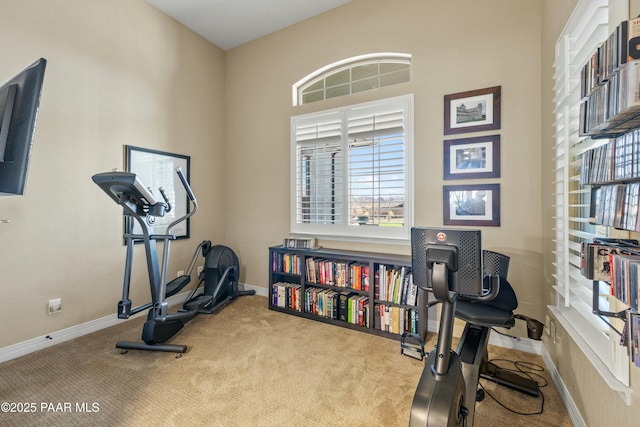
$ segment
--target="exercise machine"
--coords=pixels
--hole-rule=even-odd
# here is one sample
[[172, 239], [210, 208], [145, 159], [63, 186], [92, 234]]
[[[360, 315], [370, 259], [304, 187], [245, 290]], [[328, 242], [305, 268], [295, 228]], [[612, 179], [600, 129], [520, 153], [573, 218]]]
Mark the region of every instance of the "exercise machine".
[[[116, 171], [96, 174], [91, 179], [123, 208], [123, 213], [129, 222], [131, 231], [125, 233], [126, 255], [122, 297], [118, 305], [118, 317], [124, 319], [148, 309], [148, 314], [142, 330], [142, 342], [119, 341], [115, 345], [125, 353], [128, 349], [186, 353], [187, 345], [165, 343], [199, 313], [214, 313], [239, 296], [255, 294], [255, 291], [238, 291], [239, 263], [236, 254], [228, 247], [221, 245], [212, 245], [207, 239], [198, 245], [186, 274], [167, 282], [167, 276], [171, 241], [177, 238], [171, 233], [175, 227], [195, 214], [198, 208], [198, 203], [183, 172], [178, 168], [175, 172], [186, 192], [192, 208], [169, 224], [163, 234], [155, 234], [153, 227], [157, 219], [171, 211], [169, 200], [163, 188], [158, 188], [163, 200], [158, 200], [134, 173]], [[135, 243], [143, 243], [152, 302], [134, 307], [129, 296]], [[180, 309], [170, 313], [167, 298], [177, 294], [188, 285], [199, 255], [205, 258], [203, 270], [199, 276], [200, 282]], [[163, 253], [160, 263], [158, 257], [157, 242], [163, 243]], [[205, 284], [202, 292], [195, 295], [203, 280]], [[135, 233], [134, 224], [139, 224], [140, 233]]]
[[[473, 426], [476, 402], [484, 399], [484, 392], [477, 389], [480, 376], [537, 397], [538, 385], [535, 381], [501, 369], [488, 362], [487, 348], [491, 327], [512, 327], [515, 323], [513, 311], [517, 306], [515, 294], [506, 279], [509, 258], [501, 254], [481, 249], [481, 231], [473, 230], [415, 227], [411, 229], [412, 265], [414, 281], [421, 290], [433, 293], [436, 303], [442, 303], [439, 332], [436, 348], [429, 353], [413, 399], [409, 423], [410, 427], [425, 426]], [[451, 348], [455, 317], [467, 322], [455, 352]]]

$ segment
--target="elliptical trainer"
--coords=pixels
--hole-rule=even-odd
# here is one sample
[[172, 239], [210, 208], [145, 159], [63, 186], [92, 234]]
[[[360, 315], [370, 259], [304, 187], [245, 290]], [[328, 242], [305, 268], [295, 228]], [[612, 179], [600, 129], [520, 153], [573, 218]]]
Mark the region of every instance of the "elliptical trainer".
[[[153, 225], [157, 217], [162, 217], [171, 210], [168, 198], [163, 188], [158, 189], [164, 201], [159, 201], [134, 173], [124, 172], [107, 172], [94, 175], [92, 179], [99, 186], [118, 204], [123, 207], [123, 214], [140, 224], [141, 234], [125, 233], [124, 238], [127, 248], [122, 297], [118, 305], [118, 317], [124, 319], [149, 308], [148, 316], [142, 331], [142, 342], [119, 341], [115, 345], [125, 353], [129, 349], [172, 352], [180, 354], [187, 351], [187, 345], [165, 344], [169, 339], [182, 329], [187, 322], [200, 313], [210, 314], [216, 312], [238, 296], [255, 294], [255, 291], [238, 291], [239, 263], [236, 254], [228, 247], [221, 245], [212, 246], [210, 241], [204, 241], [198, 245], [186, 274], [178, 277], [167, 283], [167, 274], [171, 241], [175, 239], [175, 235], [171, 234], [173, 228], [196, 213], [198, 206], [197, 201], [182, 171], [179, 167], [176, 172], [192, 205], [192, 209], [169, 224], [164, 234], [154, 234]], [[144, 246], [151, 294], [151, 302], [134, 308], [129, 296], [134, 247], [136, 242], [142, 242]], [[200, 277], [205, 283], [203, 292], [188, 299], [176, 313], [169, 313], [167, 298], [177, 293], [190, 283], [192, 271], [200, 254], [205, 258], [204, 269]], [[157, 241], [163, 242], [163, 254], [161, 264], [158, 263]]]

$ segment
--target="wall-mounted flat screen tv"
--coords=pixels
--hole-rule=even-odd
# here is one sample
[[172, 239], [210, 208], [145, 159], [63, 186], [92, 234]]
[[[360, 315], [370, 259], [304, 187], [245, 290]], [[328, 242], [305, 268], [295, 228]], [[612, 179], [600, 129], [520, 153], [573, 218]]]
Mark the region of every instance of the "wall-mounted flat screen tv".
[[44, 76], [47, 61], [43, 58], [40, 59], [0, 86], [0, 195], [23, 195], [25, 190], [32, 145]]

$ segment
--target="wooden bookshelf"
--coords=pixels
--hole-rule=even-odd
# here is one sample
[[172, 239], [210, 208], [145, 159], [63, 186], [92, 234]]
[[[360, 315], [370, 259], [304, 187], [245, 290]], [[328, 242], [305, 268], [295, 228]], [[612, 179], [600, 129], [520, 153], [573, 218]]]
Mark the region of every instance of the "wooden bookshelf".
[[407, 256], [327, 249], [293, 249], [282, 246], [269, 247], [269, 309], [338, 326], [399, 340], [403, 332], [415, 333], [425, 339], [427, 332], [427, 312], [425, 296], [413, 284], [411, 272], [411, 257]]

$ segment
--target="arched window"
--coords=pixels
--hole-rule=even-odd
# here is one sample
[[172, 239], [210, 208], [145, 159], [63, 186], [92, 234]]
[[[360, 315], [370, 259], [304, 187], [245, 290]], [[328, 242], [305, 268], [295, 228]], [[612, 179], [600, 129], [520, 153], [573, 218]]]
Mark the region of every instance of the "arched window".
[[301, 79], [293, 85], [293, 105], [295, 106], [387, 86], [410, 81], [411, 75], [411, 55], [402, 53], [376, 53], [353, 57], [333, 63], [319, 69]]

